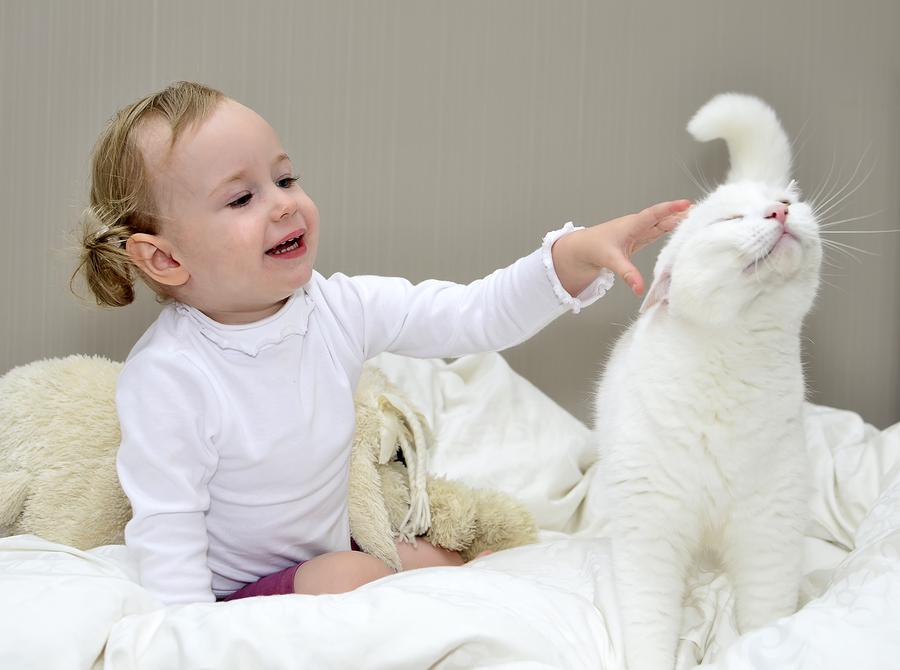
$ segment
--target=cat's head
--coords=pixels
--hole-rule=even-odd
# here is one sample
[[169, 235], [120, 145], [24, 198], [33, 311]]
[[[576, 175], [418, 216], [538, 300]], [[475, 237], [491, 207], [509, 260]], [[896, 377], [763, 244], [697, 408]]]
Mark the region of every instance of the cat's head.
[[726, 182], [695, 206], [675, 231], [657, 259], [653, 280], [641, 310], [664, 308], [715, 328], [763, 318], [794, 323], [802, 319], [811, 307], [818, 285], [822, 253], [818, 225], [812, 208], [801, 200], [798, 188], [790, 180], [790, 144], [774, 112], [757, 98], [729, 93], [713, 99], [698, 112], [687, 128], [699, 139], [725, 138], [728, 142], [732, 167]]

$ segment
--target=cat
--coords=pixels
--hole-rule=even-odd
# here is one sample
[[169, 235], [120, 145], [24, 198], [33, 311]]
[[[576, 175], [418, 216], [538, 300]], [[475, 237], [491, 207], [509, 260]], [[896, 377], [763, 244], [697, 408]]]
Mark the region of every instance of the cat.
[[600, 498], [609, 518], [617, 597], [623, 620], [624, 650], [629, 670], [657, 670], [674, 667], [688, 572], [712, 550], [734, 589], [736, 626], [742, 634], [789, 614], [797, 609], [804, 530], [807, 522], [807, 465], [802, 412], [805, 390], [801, 359], [801, 326], [817, 295], [822, 249], [816, 216], [791, 180], [791, 145], [774, 110], [756, 97], [732, 93], [714, 97], [689, 121], [688, 130], [698, 140], [726, 139], [732, 164], [725, 182], [691, 209], [657, 257], [653, 279], [637, 319], [616, 344], [597, 387], [593, 436], [597, 449]]

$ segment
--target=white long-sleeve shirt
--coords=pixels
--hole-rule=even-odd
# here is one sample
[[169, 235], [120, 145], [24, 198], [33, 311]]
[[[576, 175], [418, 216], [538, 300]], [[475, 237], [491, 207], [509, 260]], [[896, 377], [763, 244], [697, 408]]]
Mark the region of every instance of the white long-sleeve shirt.
[[209, 601], [306, 559], [350, 547], [348, 508], [349, 457], [355, 425], [353, 395], [365, 360], [385, 351], [417, 357], [447, 357], [501, 350], [527, 339], [559, 314], [597, 300], [613, 282], [607, 270], [576, 299], [561, 288], [552, 265], [549, 246], [567, 229], [548, 235], [541, 250], [468, 286], [431, 280], [414, 286], [403, 279], [335, 275], [327, 280], [317, 273], [275, 315], [250, 325], [220, 325], [186, 304], [169, 304], [132, 350], [119, 376], [116, 400], [123, 438], [118, 457], [118, 475], [134, 511], [126, 530], [126, 543], [139, 563], [142, 584], [166, 604]]

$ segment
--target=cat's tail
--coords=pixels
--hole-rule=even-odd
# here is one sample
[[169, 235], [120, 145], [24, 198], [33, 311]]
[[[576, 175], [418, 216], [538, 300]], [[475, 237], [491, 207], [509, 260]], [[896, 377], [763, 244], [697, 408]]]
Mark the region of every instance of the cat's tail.
[[791, 144], [774, 110], [760, 99], [749, 95], [734, 93], [717, 95], [702, 107], [689, 122], [687, 129], [697, 140], [704, 142], [719, 138], [725, 139], [728, 145], [731, 165], [726, 184], [749, 179], [784, 187], [789, 185], [792, 166]]

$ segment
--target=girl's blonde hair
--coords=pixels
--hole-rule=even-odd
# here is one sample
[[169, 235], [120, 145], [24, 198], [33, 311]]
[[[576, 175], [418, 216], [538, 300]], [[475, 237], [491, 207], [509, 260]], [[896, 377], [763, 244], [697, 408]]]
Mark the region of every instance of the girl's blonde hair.
[[82, 215], [80, 223], [80, 260], [71, 282], [81, 273], [98, 305], [111, 307], [129, 305], [135, 299], [135, 279], [143, 276], [126, 252], [125, 243], [135, 233], [159, 234], [161, 217], [152, 193], [140, 144], [140, 131], [149, 119], [158, 119], [167, 122], [171, 132], [170, 150], [185, 129], [202, 123], [225, 96], [217, 90], [193, 82], [176, 82], [159, 92], [146, 97], [119, 111], [99, 137], [92, 153], [89, 205]]

